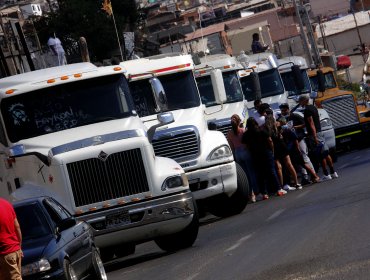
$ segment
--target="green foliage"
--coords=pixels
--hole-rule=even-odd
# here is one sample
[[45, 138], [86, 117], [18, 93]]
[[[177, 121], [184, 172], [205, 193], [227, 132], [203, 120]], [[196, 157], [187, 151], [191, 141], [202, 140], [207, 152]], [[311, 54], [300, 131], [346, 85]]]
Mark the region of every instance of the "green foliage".
[[[59, 0], [59, 10], [54, 13], [50, 13], [35, 22], [35, 26], [39, 34], [41, 42], [46, 45], [50, 32], [55, 32], [57, 36], [62, 42], [68, 56], [79, 60], [79, 49], [77, 43], [80, 37], [85, 37], [87, 42], [91, 60], [98, 61], [111, 57], [112, 52], [119, 53], [117, 38], [113, 18], [109, 16], [102, 9], [103, 0]], [[135, 0], [111, 0], [116, 25], [121, 45], [123, 49], [123, 32], [133, 30], [137, 20], [137, 14]]]
[[347, 81], [342, 78], [337, 77], [337, 80], [338, 86], [340, 89], [347, 90], [354, 92], [355, 95], [357, 95], [361, 92], [360, 87], [358, 83], [351, 83]]

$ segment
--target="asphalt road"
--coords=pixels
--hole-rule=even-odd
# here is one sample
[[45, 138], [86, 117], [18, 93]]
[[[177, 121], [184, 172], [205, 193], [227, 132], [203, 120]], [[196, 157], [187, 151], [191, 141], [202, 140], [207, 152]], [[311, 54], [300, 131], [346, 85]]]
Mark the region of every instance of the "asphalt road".
[[219, 219], [209, 215], [203, 218], [198, 238], [193, 247], [171, 254], [164, 253], [152, 242], [138, 245], [135, 254], [122, 259], [114, 260], [106, 264], [109, 280], [121, 279], [130, 280], [163, 280], [184, 279], [188, 280], [249, 279], [287, 280], [330, 279], [370, 279], [370, 148], [341, 155], [335, 165], [340, 178], [306, 187], [302, 190], [293, 191], [282, 197], [275, 197], [268, 200], [248, 205], [241, 214], [225, 219]]

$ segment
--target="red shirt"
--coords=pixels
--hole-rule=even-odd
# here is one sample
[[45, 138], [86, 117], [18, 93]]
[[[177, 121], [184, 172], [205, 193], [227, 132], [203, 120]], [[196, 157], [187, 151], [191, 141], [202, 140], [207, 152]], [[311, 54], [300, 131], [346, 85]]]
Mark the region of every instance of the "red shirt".
[[17, 251], [21, 249], [16, 230], [14, 222], [16, 218], [16, 215], [13, 206], [7, 201], [1, 198], [0, 199], [0, 255], [6, 255], [13, 252]]

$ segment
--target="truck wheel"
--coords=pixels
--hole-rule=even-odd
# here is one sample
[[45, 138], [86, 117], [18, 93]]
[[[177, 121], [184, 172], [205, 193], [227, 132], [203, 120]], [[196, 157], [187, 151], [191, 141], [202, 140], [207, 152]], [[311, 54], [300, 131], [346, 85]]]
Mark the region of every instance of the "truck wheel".
[[224, 195], [215, 198], [211, 198], [209, 202], [208, 209], [210, 213], [216, 216], [221, 217], [225, 217], [238, 214], [242, 212], [245, 208], [248, 202], [249, 196], [249, 185], [247, 176], [244, 171], [240, 165], [236, 163], [237, 175], [237, 190], [233, 193], [231, 197], [228, 197]]
[[92, 262], [91, 266], [90, 273], [89, 273], [92, 278], [92, 279], [101, 280], [107, 280], [107, 276], [99, 253], [96, 248], [93, 248], [92, 251]]
[[65, 259], [64, 258], [63, 264], [64, 276], [66, 280], [77, 280], [77, 276], [69, 260]]
[[119, 246], [118, 247], [115, 251], [115, 253], [116, 257], [121, 258], [135, 253], [136, 245], [133, 243], [128, 243], [130, 244], [126, 244]]
[[199, 226], [199, 219], [197, 207], [194, 202], [195, 209], [191, 223], [183, 230], [177, 233], [171, 234], [172, 235], [163, 236], [154, 240], [157, 245], [164, 251], [172, 252], [180, 250], [192, 246], [196, 239], [198, 234]]

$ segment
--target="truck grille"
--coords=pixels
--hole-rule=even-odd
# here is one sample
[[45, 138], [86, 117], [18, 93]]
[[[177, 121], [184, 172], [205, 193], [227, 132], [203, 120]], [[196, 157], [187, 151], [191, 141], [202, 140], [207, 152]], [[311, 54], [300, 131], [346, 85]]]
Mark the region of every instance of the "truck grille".
[[80, 206], [141, 193], [149, 191], [149, 188], [140, 149], [139, 148], [108, 155], [104, 161], [99, 158], [92, 158], [67, 164], [67, 168], [74, 197], [76, 207]]
[[155, 135], [155, 139], [153, 139], [152, 144], [156, 155], [158, 156], [167, 157], [175, 160], [186, 159], [191, 159], [197, 157], [199, 154], [199, 145], [198, 136], [195, 130], [191, 128], [186, 129], [182, 129], [177, 131], [168, 131]]
[[228, 131], [232, 129], [231, 124], [230, 122], [229, 124], [217, 125], [217, 131], [218, 131], [222, 132], [225, 136], [226, 138], [227, 136]]
[[352, 95], [345, 95], [333, 98], [326, 100], [322, 102], [322, 106], [328, 113], [330, 117], [333, 124], [334, 129], [345, 127], [355, 124], [359, 122], [357, 113], [356, 109], [356, 105]]

